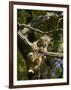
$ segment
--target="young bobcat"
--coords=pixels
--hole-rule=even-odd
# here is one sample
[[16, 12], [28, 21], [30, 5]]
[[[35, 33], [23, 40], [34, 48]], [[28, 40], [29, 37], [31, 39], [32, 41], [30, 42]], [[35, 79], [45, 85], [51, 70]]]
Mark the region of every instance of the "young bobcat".
[[33, 52], [29, 53], [28, 56], [28, 72], [30, 72], [34, 74], [39, 68], [41, 64], [42, 64], [46, 57], [44, 54], [40, 53], [40, 51], [48, 52], [47, 51], [47, 49], [50, 42], [50, 37], [48, 37], [45, 33], [40, 39], [32, 43], [32, 48]]

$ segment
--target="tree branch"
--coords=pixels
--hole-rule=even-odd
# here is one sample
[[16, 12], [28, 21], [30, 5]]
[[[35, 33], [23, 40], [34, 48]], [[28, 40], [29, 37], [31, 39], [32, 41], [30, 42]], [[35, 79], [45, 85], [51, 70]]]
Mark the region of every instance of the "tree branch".
[[60, 18], [57, 23], [57, 27], [56, 28], [60, 27], [59, 26], [60, 21], [64, 19], [62, 18]]
[[[39, 52], [44, 54], [46, 56], [57, 57], [61, 58], [59, 57], [63, 57], [63, 53], [53, 52], [49, 52], [39, 51]], [[28, 40], [26, 36], [23, 35], [21, 31], [18, 31], [18, 37], [21, 37], [19, 38], [25, 42], [25, 43], [31, 47], [32, 47], [32, 43]]]
[[[46, 19], [48, 19], [46, 15], [41, 15], [39, 16], [38, 16], [34, 18], [29, 22], [31, 23], [28, 23], [28, 26], [34, 27], [34, 28], [38, 26], [46, 21], [48, 20]], [[22, 33], [26, 35], [30, 30], [30, 29], [26, 27], [24, 29], [20, 28], [22, 29], [19, 28], [19, 24], [21, 27], [21, 24], [18, 23], [18, 30], [20, 30], [21, 30]], [[38, 22], [38, 23], [37, 24], [37, 22]]]
[[25, 43], [31, 47], [32, 45], [32, 43], [25, 37], [27, 36], [24, 36], [19, 30], [18, 33], [18, 37], [25, 42]]
[[60, 57], [58, 58], [63, 57], [63, 53], [53, 52], [49, 52], [39, 51], [39, 52], [44, 54], [46, 56], [56, 57]]
[[61, 28], [56, 30], [53, 30], [48, 32], [44, 32], [38, 29], [36, 29], [28, 25], [24, 24], [20, 24], [18, 23], [19, 26], [23, 26], [32, 30], [32, 31], [36, 31], [36, 32], [44, 34], [48, 34], [53, 32], [62, 31], [62, 29]]

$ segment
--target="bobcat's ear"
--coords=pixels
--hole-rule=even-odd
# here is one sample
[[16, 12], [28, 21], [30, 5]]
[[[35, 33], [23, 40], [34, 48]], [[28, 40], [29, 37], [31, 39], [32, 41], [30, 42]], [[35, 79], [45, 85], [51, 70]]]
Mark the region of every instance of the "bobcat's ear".
[[52, 39], [52, 38], [48, 36], [48, 39], [47, 40], [49, 44], [50, 42]]

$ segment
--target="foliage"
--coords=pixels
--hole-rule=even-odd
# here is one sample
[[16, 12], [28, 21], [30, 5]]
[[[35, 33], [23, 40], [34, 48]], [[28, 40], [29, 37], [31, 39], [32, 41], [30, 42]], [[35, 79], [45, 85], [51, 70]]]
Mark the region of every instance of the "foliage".
[[25, 80], [28, 79], [27, 74], [27, 68], [25, 60], [23, 56], [20, 52], [18, 48], [17, 53], [17, 59], [18, 57], [17, 62], [18, 62], [17, 65], [17, 71], [18, 75], [17, 73], [18, 77], [17, 75], [18, 79], [17, 77], [18, 80], [23, 79]]

